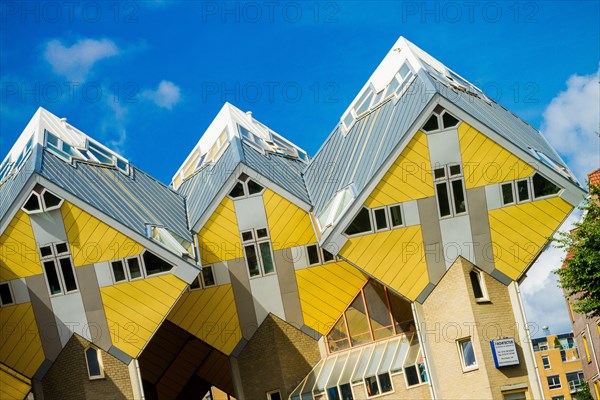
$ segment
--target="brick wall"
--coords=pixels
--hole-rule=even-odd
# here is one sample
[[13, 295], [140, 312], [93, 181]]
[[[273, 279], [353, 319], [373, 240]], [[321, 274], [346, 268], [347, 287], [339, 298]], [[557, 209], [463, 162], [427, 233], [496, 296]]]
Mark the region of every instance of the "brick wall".
[[101, 350], [105, 376], [103, 379], [89, 380], [84, 350], [90, 345], [88, 341], [78, 335], [74, 334], [70, 339], [42, 381], [44, 400], [71, 400], [87, 399], [110, 400], [130, 399], [133, 397], [128, 366], [109, 354]]
[[266, 399], [266, 393], [273, 390], [281, 390], [282, 399], [286, 399], [299, 382], [307, 375], [315, 364], [320, 360], [320, 356], [317, 341], [286, 322], [270, 314], [265, 320], [243, 350], [238, 359], [239, 368], [243, 389], [244, 398], [249, 400], [260, 399]]

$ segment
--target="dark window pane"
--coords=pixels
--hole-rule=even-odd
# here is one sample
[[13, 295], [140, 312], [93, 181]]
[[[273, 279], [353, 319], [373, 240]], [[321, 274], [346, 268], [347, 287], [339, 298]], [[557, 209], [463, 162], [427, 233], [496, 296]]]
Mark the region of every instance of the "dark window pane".
[[56, 266], [54, 260], [44, 261], [44, 268], [48, 281], [51, 294], [60, 294], [62, 291], [60, 285], [58, 274], [56, 270]]
[[465, 367], [471, 367], [476, 366], [476, 361], [474, 353], [473, 345], [471, 341], [472, 340], [466, 340], [461, 342], [460, 343], [460, 344], [462, 352], [464, 364]]
[[528, 184], [527, 180], [517, 181], [517, 186], [518, 200], [521, 201], [525, 201], [530, 199]]
[[438, 168], [434, 169], [434, 178], [436, 179], [440, 179], [445, 177], [445, 169], [443, 168]]
[[232, 190], [229, 195], [234, 198], [236, 198], [241, 197], [245, 195], [244, 188], [243, 184], [241, 182], [237, 182], [233, 189]]
[[381, 387], [381, 393], [384, 393], [392, 391], [392, 386], [391, 379], [389, 373], [379, 374], [380, 389]]
[[340, 385], [341, 399], [342, 400], [354, 400], [350, 384], [349, 383], [345, 383], [347, 384]]
[[56, 206], [60, 203], [61, 199], [50, 192], [49, 191], [45, 191], [43, 195], [44, 203], [47, 208]]
[[33, 192], [27, 200], [23, 207], [27, 210], [30, 211], [37, 211], [41, 209], [39, 201], [39, 199]]
[[480, 280], [480, 275], [479, 273], [475, 271], [471, 271], [469, 274], [474, 293], [475, 298], [477, 299], [484, 298]]
[[136, 279], [142, 277], [142, 275], [139, 261], [140, 260], [136, 257], [128, 259], [127, 260], [127, 261], [129, 272], [131, 279]]
[[72, 265], [70, 258], [63, 258], [59, 260], [61, 268], [62, 273], [66, 288], [66, 292], [77, 290], [77, 284]]
[[405, 300], [388, 290], [388, 294], [391, 306], [392, 312], [392, 317], [398, 333], [407, 332], [413, 329], [413, 316], [411, 306], [409, 302]]
[[374, 210], [376, 226], [378, 230], [385, 229], [388, 227], [387, 219], [386, 214], [386, 209], [376, 209], [378, 210]]
[[322, 249], [323, 257], [323, 262], [330, 262], [334, 260], [334, 255], [327, 251], [328, 250]]
[[253, 240], [253, 235], [252, 231], [245, 231], [247, 232], [242, 232], [242, 240], [245, 242], [251, 240]]
[[200, 283], [199, 277], [198, 275], [190, 285], [190, 288], [193, 289], [197, 289], [201, 288]]
[[364, 288], [364, 292], [374, 337], [375, 340], [382, 339], [393, 335], [393, 330], [390, 312], [388, 307], [386, 294], [383, 287], [374, 281], [370, 281]]
[[51, 256], [53, 253], [52, 247], [50, 246], [45, 246], [40, 248], [40, 252], [42, 257], [44, 257]]
[[263, 189], [263, 187], [252, 180], [249, 180], [247, 183], [249, 194], [255, 194], [260, 193]]
[[371, 397], [376, 395], [379, 394], [379, 389], [376, 377], [374, 376], [372, 377], [365, 378], [365, 382], [368, 396]]
[[143, 255], [144, 262], [147, 275], [151, 275], [170, 271], [173, 266], [154, 254], [147, 251]]
[[327, 396], [328, 400], [340, 400], [339, 394], [337, 386], [335, 386], [333, 387], [327, 388]]
[[561, 189], [560, 187], [551, 182], [541, 175], [537, 173], [535, 173], [532, 178], [534, 195], [536, 197], [541, 197], [551, 195], [558, 193]]
[[421, 382], [428, 382], [428, 377], [426, 371], [425, 365], [424, 363], [420, 363], [419, 365], [418, 363], [418, 367], [420, 375]]
[[207, 287], [215, 285], [215, 281], [213, 272], [213, 268], [209, 266], [205, 267], [203, 267], [202, 272], [204, 286]]
[[454, 117], [447, 112], [442, 116], [444, 128], [447, 128], [456, 126], [459, 122], [459, 120]]
[[238, 179], [243, 182], [247, 182], [245, 181], [250, 177], [247, 174], [244, 173], [240, 174], [240, 175]]
[[449, 170], [450, 176], [454, 176], [462, 174], [461, 173], [461, 169], [460, 165], [453, 165], [449, 167]]
[[94, 377], [101, 376], [100, 364], [98, 358], [98, 352], [95, 348], [90, 348], [86, 350], [86, 356], [89, 376]]
[[501, 186], [502, 191], [503, 203], [504, 205], [514, 203], [513, 184], [511, 183], [506, 183]]
[[455, 209], [457, 214], [466, 212], [466, 205], [464, 193], [463, 188], [462, 180], [455, 180], [451, 182], [453, 192]]
[[446, 182], [436, 184], [438, 201], [439, 211], [441, 217], [447, 216], [451, 214], [449, 201], [448, 194], [448, 190]]
[[259, 244], [261, 256], [264, 272], [265, 274], [274, 273], [274, 266], [272, 258], [270, 243], [268, 242], [263, 242]]
[[319, 258], [317, 245], [309, 245], [308, 247], [307, 245], [307, 250], [309, 265], [312, 265], [320, 263]]
[[120, 261], [114, 261], [111, 263], [113, 272], [113, 275], [116, 283], [117, 282], [123, 281], [127, 279], [126, 276], [124, 269], [123, 262], [119, 260]]
[[370, 330], [368, 324], [364, 303], [361, 295], [359, 295], [348, 308], [345, 313], [352, 344], [354, 346], [372, 341]]
[[395, 227], [400, 226], [403, 224], [401, 212], [401, 209], [399, 205], [395, 206], [392, 206], [388, 209], [390, 209], [391, 221], [392, 227]]
[[368, 209], [362, 208], [358, 214], [351, 223], [346, 230], [344, 234], [351, 235], [372, 231], [370, 213]]
[[59, 243], [57, 244], [56, 245], [56, 249], [58, 255], [63, 254], [68, 252], [68, 247], [66, 243]]
[[410, 365], [412, 366], [409, 366], [404, 369], [406, 376], [408, 386], [416, 385], [420, 383], [419, 378], [419, 376], [415, 365]]
[[250, 277], [252, 277], [260, 275], [259, 267], [258, 263], [258, 259], [255, 245], [246, 245], [245, 248], [247, 266], [249, 271]]
[[256, 229], [256, 234], [257, 238], [263, 238], [268, 236], [266, 228]]
[[431, 116], [423, 127], [423, 130], [427, 132], [433, 131], [438, 129], [439, 128], [438, 119], [436, 115], [431, 115]]
[[269, 400], [281, 400], [281, 395], [279, 391], [275, 392], [269, 393]]
[[13, 303], [13, 299], [10, 290], [9, 284], [7, 283], [3, 283], [1, 284], [0, 285], [0, 301], [1, 301], [3, 305], [11, 304]]

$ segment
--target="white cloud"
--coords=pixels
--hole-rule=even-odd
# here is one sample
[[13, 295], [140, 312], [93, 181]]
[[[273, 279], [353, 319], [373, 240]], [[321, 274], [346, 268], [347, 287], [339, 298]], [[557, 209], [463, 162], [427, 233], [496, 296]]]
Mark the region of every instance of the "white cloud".
[[169, 81], [163, 80], [159, 84], [156, 90], [147, 90], [142, 93], [142, 96], [154, 102], [158, 106], [162, 108], [170, 109], [181, 100], [181, 92], [180, 88], [173, 83]]
[[59, 39], [52, 40], [47, 43], [44, 53], [44, 58], [52, 67], [55, 73], [63, 76], [72, 81], [84, 81], [93, 67], [98, 61], [118, 55], [120, 51], [116, 44], [110, 40], [105, 38], [100, 40], [90, 39], [83, 39], [79, 40], [69, 47], [65, 46]]
[[551, 102], [544, 112], [541, 128], [542, 132], [558, 152], [567, 159], [569, 165], [580, 181], [584, 183], [588, 173], [600, 167], [600, 139], [598, 135], [600, 128], [600, 93], [599, 86], [600, 69], [594, 74], [582, 76], [573, 74], [567, 81], [567, 89], [556, 96]]

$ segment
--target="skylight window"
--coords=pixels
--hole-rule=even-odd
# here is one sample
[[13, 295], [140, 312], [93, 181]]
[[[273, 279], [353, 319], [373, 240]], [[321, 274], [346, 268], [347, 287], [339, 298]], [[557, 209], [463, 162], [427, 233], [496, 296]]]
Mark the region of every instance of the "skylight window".
[[18, 156], [14, 162], [11, 162], [10, 155], [6, 157], [5, 161], [0, 165], [0, 185], [11, 175], [19, 171], [29, 157], [32, 152], [33, 142], [33, 134], [24, 147], [20, 152]]
[[193, 256], [193, 251], [192, 244], [178, 235], [168, 230], [163, 227], [157, 226], [149, 226], [150, 236], [156, 241], [160, 243], [176, 254], [180, 256], [186, 255]]
[[334, 225], [342, 214], [345, 212], [355, 197], [352, 184], [344, 189], [340, 190], [329, 202], [318, 216], [317, 219], [322, 231], [328, 227]]

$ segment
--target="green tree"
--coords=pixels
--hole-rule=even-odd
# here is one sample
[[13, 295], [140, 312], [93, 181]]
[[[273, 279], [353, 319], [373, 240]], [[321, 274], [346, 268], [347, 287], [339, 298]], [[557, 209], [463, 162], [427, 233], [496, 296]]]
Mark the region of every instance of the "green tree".
[[587, 382], [583, 381], [580, 390], [577, 394], [573, 396], [573, 399], [580, 400], [594, 400], [593, 396], [592, 396], [590, 388]]
[[584, 212], [582, 220], [575, 224], [575, 228], [570, 232], [560, 234], [557, 247], [567, 249], [570, 254], [566, 257], [564, 267], [555, 271], [559, 277], [560, 285], [566, 292], [568, 296], [577, 294], [573, 307], [576, 312], [592, 317], [600, 317], [600, 184], [590, 187], [590, 195], [580, 207]]
[[558, 338], [559, 337], [555, 337], [554, 340], [554, 348], [556, 348], [562, 350], [563, 350], [563, 347]]

